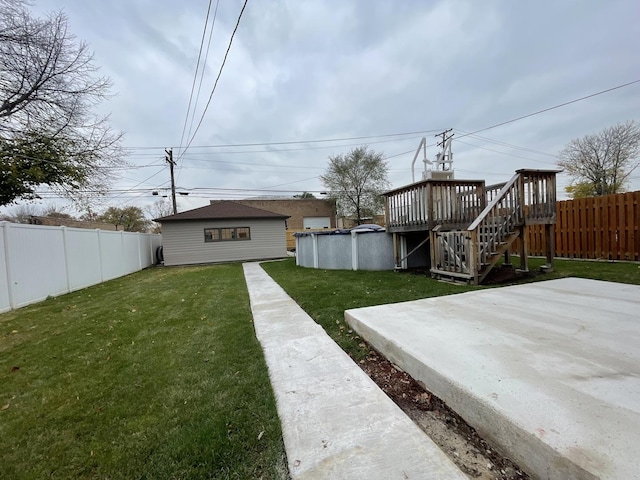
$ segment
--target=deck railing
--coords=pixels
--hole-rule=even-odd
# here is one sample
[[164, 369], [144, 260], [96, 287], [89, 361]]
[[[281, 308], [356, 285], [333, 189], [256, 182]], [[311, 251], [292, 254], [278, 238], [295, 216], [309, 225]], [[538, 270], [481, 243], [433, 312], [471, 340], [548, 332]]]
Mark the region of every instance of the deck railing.
[[555, 222], [556, 218], [556, 171], [524, 170], [519, 170], [516, 172], [520, 175], [522, 184], [522, 200], [527, 223], [532, 224], [548, 223]]
[[490, 185], [485, 187], [486, 195], [487, 199], [487, 203], [490, 203], [499, 193], [502, 188], [507, 182], [503, 182], [501, 183]]
[[479, 284], [500, 256], [520, 233], [520, 228], [527, 223], [551, 223], [555, 221], [555, 171], [519, 170], [511, 180], [504, 184], [497, 193], [492, 193], [495, 188], [489, 189], [492, 199], [476, 219], [465, 229], [453, 231], [445, 231], [439, 227], [434, 228], [431, 233], [432, 264], [431, 273], [465, 278]]
[[471, 222], [482, 210], [486, 204], [486, 198], [483, 181], [451, 180], [425, 180], [385, 193], [385, 209], [388, 231], [393, 232], [424, 230], [430, 230], [437, 225], [449, 228], [463, 228]]
[[[520, 175], [516, 174], [513, 178], [502, 187], [499, 192], [474, 221], [464, 230], [441, 232], [436, 228], [430, 235], [436, 263], [432, 264], [431, 271], [436, 274], [445, 273], [449, 275], [463, 277], [476, 282], [481, 268], [489, 262], [489, 257], [492, 253], [497, 251], [500, 246], [522, 221], [521, 195], [520, 190], [521, 186]], [[452, 251], [452, 245], [463, 247]]]

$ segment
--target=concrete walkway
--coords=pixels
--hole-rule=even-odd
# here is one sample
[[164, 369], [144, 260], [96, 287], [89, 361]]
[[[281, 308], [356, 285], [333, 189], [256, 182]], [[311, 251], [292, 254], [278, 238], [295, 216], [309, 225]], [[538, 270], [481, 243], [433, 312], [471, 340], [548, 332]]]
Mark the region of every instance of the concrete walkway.
[[569, 278], [524, 285], [475, 291], [451, 296], [350, 310], [344, 314], [352, 328], [389, 359], [401, 367], [447, 403], [485, 437], [497, 445], [530, 474], [542, 479], [640, 479], [640, 298], [640, 286]]
[[249, 292], [256, 333], [264, 351], [280, 417], [290, 473], [293, 479], [316, 480], [386, 480], [429, 479], [466, 480], [467, 478], [445, 455], [374, 383], [343, 351], [264, 271], [257, 263], [246, 263], [243, 268]]

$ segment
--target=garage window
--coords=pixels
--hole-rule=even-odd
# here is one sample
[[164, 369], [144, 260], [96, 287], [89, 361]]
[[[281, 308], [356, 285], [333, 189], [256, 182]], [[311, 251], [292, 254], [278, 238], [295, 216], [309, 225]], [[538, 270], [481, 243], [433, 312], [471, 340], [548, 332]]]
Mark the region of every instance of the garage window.
[[250, 227], [229, 227], [227, 228], [208, 228], [204, 229], [204, 238], [205, 242], [229, 241], [242, 240], [250, 240]]

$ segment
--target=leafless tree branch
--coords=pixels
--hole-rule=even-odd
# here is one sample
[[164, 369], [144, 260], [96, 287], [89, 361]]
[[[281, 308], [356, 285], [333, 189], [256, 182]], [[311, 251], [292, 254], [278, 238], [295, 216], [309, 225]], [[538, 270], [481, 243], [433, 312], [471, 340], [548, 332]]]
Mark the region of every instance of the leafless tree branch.
[[633, 121], [629, 121], [606, 128], [599, 133], [587, 135], [581, 138], [574, 139], [560, 152], [558, 165], [562, 167], [571, 176], [573, 181], [568, 190], [573, 196], [598, 196], [618, 193], [624, 190], [630, 174], [637, 168], [640, 163], [638, 156], [640, 152], [640, 126]]
[[19, 170], [18, 159], [6, 153], [16, 151], [18, 145], [37, 157], [33, 144], [29, 150], [28, 142], [34, 138], [41, 142], [46, 139], [54, 143], [58, 151], [57, 159], [49, 149], [46, 160], [72, 166], [77, 175], [67, 183], [58, 181], [51, 185], [45, 177], [41, 183], [52, 186], [73, 197], [80, 186], [105, 187], [109, 179], [102, 167], [120, 164], [122, 153], [120, 146], [122, 133], [111, 130], [108, 117], [95, 116], [92, 112], [95, 107], [109, 97], [111, 82], [107, 77], [98, 75], [98, 70], [87, 44], [79, 41], [68, 31], [68, 20], [64, 12], [55, 12], [43, 18], [35, 18], [28, 9], [28, 2], [21, 0], [0, 0], [0, 139], [5, 163], [13, 162], [13, 173]]

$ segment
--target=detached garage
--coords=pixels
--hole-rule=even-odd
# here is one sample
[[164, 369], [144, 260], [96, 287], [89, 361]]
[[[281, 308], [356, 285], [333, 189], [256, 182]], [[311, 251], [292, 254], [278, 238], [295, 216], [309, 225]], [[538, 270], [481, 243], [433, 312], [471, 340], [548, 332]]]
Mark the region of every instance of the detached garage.
[[282, 258], [286, 257], [286, 215], [279, 214], [229, 201], [217, 201], [207, 206], [154, 220], [162, 224], [162, 237], [164, 260], [165, 266], [243, 261]]

